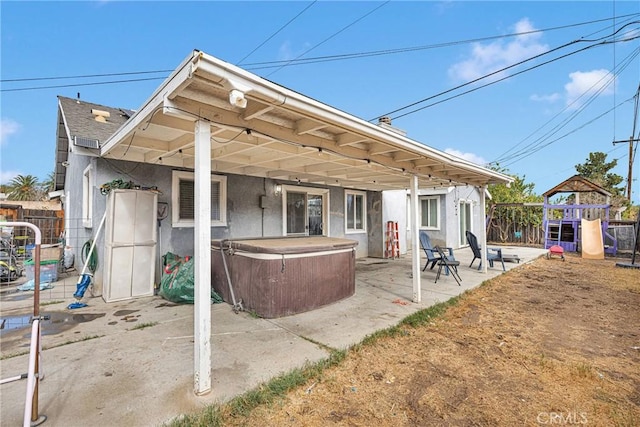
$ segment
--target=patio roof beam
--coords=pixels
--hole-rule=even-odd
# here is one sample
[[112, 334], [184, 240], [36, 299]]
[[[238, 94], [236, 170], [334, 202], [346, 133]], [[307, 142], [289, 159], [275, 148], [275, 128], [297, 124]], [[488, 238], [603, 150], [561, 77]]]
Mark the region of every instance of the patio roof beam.
[[295, 122], [295, 129], [297, 134], [300, 135], [313, 132], [326, 127], [326, 125], [312, 120], [306, 119], [301, 119]]
[[[331, 152], [338, 155], [342, 155], [348, 158], [358, 158], [364, 160], [371, 157], [375, 162], [398, 171], [412, 169], [418, 173], [422, 172], [419, 168], [407, 167], [406, 162], [399, 162], [394, 160], [395, 154], [393, 156], [381, 155], [370, 156], [370, 155], [366, 150], [348, 146], [339, 147], [335, 142], [310, 134], [306, 134], [298, 135], [294, 129], [288, 128], [278, 127], [262, 130], [262, 123], [264, 118], [251, 120], [250, 123], [243, 121], [239, 115], [231, 111], [226, 111], [217, 113], [216, 117], [220, 122], [224, 121], [224, 126], [231, 127], [252, 129], [254, 134], [258, 133], [262, 136], [265, 134], [274, 139], [279, 139], [287, 141], [293, 141], [297, 139], [300, 144], [319, 148], [322, 147], [324, 151]], [[423, 158], [415, 162], [421, 162], [424, 168], [424, 164], [436, 165], [443, 170], [447, 170], [445, 165], [423, 157]], [[198, 102], [194, 101], [185, 102], [185, 106], [197, 111], [203, 111], [207, 106], [200, 106]]]

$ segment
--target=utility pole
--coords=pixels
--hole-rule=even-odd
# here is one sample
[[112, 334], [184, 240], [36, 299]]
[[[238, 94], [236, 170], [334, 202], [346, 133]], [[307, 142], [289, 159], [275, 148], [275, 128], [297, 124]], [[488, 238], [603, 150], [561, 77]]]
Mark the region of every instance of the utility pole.
[[634, 139], [632, 135], [628, 141], [624, 140], [617, 141], [613, 141], [614, 145], [618, 143], [624, 143], [629, 142], [629, 152], [628, 156], [629, 160], [628, 165], [627, 190], [627, 200], [631, 203], [632, 191], [632, 186], [633, 152], [633, 143], [640, 141], [639, 139]]

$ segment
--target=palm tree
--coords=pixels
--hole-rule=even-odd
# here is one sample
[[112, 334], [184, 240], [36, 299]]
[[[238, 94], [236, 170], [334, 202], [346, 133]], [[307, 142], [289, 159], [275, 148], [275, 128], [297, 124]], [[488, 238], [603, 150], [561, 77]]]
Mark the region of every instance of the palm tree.
[[8, 199], [13, 200], [20, 201], [37, 200], [39, 195], [39, 186], [38, 179], [32, 175], [17, 175], [8, 184], [9, 188]]
[[46, 200], [48, 199], [48, 193], [52, 192], [54, 190], [55, 186], [55, 171], [51, 171], [47, 176], [47, 178], [39, 184], [40, 188], [41, 195], [41, 199]]

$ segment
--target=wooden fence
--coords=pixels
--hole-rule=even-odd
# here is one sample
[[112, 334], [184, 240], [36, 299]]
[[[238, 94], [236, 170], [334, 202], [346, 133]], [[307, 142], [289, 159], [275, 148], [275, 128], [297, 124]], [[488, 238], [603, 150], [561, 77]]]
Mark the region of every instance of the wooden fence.
[[[42, 237], [42, 244], [54, 244], [59, 243], [64, 229], [64, 210], [26, 209], [19, 205], [12, 205], [0, 204], [0, 219], [3, 221], [28, 222], [35, 225], [40, 229]], [[22, 251], [28, 245], [35, 243], [35, 237], [32, 230], [25, 227], [17, 227], [12, 230], [11, 237], [15, 245]], [[0, 220], [0, 227], [3, 225]]]
[[[526, 216], [522, 218], [507, 210], [500, 211], [493, 212], [488, 225], [487, 234], [487, 241], [503, 244], [523, 245], [537, 247], [544, 247], [545, 231], [542, 225], [537, 224], [537, 218], [528, 218], [534, 223], [523, 223]], [[609, 220], [609, 230], [618, 240], [618, 247], [622, 250], [632, 250], [634, 242], [635, 230], [634, 232], [635, 220]]]

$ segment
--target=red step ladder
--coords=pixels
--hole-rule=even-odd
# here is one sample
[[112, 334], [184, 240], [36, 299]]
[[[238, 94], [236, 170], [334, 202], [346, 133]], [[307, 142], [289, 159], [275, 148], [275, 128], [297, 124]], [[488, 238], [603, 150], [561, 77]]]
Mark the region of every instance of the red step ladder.
[[386, 243], [385, 258], [399, 258], [400, 256], [399, 240], [398, 229], [398, 222], [388, 221], [386, 224]]

